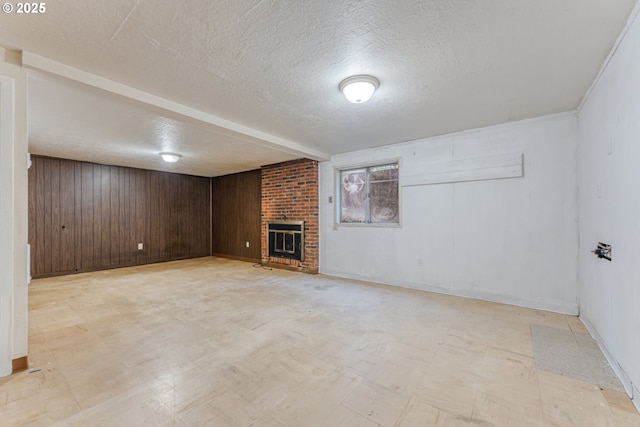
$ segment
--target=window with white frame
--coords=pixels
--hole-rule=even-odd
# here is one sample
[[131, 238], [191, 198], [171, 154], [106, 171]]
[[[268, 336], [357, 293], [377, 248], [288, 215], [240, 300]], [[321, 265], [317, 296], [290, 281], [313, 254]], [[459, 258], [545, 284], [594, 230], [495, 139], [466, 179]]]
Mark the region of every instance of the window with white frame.
[[343, 170], [339, 171], [339, 223], [360, 223], [399, 224], [399, 187], [398, 183], [399, 169], [398, 163], [389, 163], [387, 164]]

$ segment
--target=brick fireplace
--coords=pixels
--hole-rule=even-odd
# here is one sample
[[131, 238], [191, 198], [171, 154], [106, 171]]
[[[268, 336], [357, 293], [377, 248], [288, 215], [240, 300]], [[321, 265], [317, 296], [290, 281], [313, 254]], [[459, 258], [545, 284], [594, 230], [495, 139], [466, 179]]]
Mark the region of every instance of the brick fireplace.
[[[261, 178], [262, 201], [261, 206], [262, 264], [274, 267], [279, 267], [309, 273], [318, 273], [318, 212], [319, 208], [318, 191], [318, 163], [312, 160], [302, 159], [262, 167]], [[300, 222], [304, 221], [303, 255], [301, 260], [290, 257], [269, 255], [269, 243], [268, 224]]]

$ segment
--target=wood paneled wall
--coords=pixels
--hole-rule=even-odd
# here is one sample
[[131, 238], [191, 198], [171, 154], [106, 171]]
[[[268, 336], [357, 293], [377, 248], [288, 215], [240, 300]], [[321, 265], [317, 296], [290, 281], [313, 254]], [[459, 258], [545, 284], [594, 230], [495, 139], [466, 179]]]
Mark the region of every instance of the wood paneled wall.
[[[256, 170], [247, 172], [212, 178], [212, 254], [221, 254], [242, 259], [260, 261], [261, 253], [261, 170]], [[249, 248], [245, 243], [249, 241]]]
[[[206, 178], [44, 157], [32, 156], [33, 164], [29, 171], [29, 240], [31, 247], [31, 273], [34, 278], [48, 276], [204, 256], [210, 255], [211, 218], [210, 203], [210, 179]], [[138, 251], [138, 243], [143, 243], [143, 249]]]

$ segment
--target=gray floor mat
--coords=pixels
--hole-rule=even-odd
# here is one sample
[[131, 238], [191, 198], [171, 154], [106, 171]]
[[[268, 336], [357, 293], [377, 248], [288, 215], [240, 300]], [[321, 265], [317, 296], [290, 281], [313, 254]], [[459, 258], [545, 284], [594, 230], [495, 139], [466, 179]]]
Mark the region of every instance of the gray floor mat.
[[595, 384], [607, 388], [620, 391], [625, 390], [595, 341], [589, 334], [560, 329], [536, 324], [530, 326], [532, 337], [535, 362], [538, 369], [539, 369]]

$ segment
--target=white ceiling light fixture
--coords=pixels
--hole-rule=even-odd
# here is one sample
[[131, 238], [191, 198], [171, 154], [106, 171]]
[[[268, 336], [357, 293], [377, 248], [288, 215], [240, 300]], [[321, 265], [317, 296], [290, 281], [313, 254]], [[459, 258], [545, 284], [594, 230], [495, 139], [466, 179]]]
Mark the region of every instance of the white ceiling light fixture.
[[339, 90], [343, 93], [347, 100], [353, 103], [362, 103], [368, 101], [379, 86], [379, 81], [375, 77], [368, 75], [355, 75], [357, 76], [352, 76], [345, 79], [339, 84]]
[[165, 162], [174, 163], [178, 161], [182, 156], [180, 154], [168, 152], [161, 152], [159, 154]]

